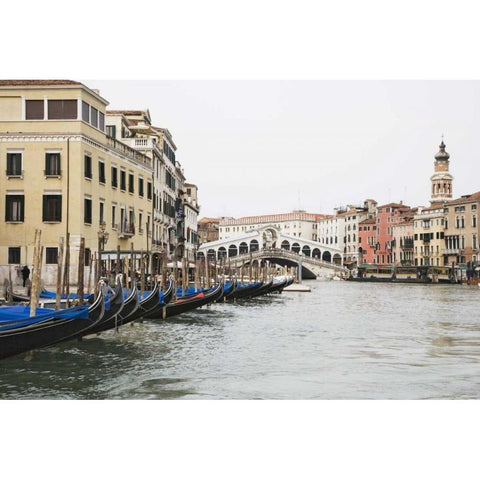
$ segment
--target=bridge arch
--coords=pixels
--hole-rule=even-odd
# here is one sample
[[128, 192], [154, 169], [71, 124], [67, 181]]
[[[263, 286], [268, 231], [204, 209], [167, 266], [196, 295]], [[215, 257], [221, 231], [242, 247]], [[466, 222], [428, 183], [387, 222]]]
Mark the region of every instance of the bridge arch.
[[239, 255], [243, 254], [248, 253], [249, 249], [248, 248], [248, 244], [245, 242], [241, 242], [239, 246]]
[[258, 251], [259, 249], [259, 244], [258, 240], [254, 239], [250, 241], [250, 251], [253, 252]]
[[340, 254], [336, 253], [333, 257], [333, 263], [337, 265], [341, 265], [342, 261], [342, 258]]
[[227, 255], [227, 251], [225, 247], [220, 247], [217, 252], [218, 258], [220, 261], [223, 257], [224, 259]]
[[321, 257], [321, 253], [319, 249], [318, 248], [314, 248], [312, 251], [312, 257], [315, 258], [320, 259]]
[[296, 242], [294, 243], [293, 243], [291, 248], [295, 253], [299, 253], [300, 251], [300, 245]]
[[238, 252], [238, 249], [236, 245], [235, 244], [231, 244], [228, 249], [228, 257], [233, 257], [237, 256]]
[[310, 257], [311, 255], [311, 250], [309, 246], [308, 245], [304, 245], [302, 248], [302, 252], [306, 257]]
[[209, 262], [214, 262], [216, 258], [216, 253], [214, 249], [209, 249], [207, 252], [207, 258]]
[[290, 250], [290, 244], [287, 240], [283, 240], [281, 244], [281, 248], [285, 250]]
[[332, 261], [332, 257], [330, 252], [328, 251], [324, 251], [322, 255], [322, 260], [327, 261], [325, 262], [330, 262]]

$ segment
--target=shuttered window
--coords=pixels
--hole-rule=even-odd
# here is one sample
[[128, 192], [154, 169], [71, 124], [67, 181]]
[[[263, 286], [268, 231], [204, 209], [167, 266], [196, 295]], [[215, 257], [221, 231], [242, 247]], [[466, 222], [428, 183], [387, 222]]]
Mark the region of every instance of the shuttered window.
[[45, 251], [46, 255], [46, 261], [45, 259], [46, 264], [57, 264], [58, 256], [58, 248], [56, 247], [46, 247]]
[[91, 107], [90, 118], [91, 116], [90, 122], [92, 126], [97, 127], [98, 125], [98, 110], [93, 107]]
[[103, 113], [101, 112], [99, 112], [99, 124], [98, 128], [102, 131], [106, 130], [105, 129], [105, 117]]
[[9, 247], [8, 250], [8, 263], [11, 264], [20, 264], [21, 256], [21, 251], [20, 247]]
[[62, 212], [62, 195], [43, 195], [43, 222], [61, 222]]
[[85, 155], [84, 158], [84, 174], [85, 178], [87, 178], [91, 179], [92, 177], [92, 159], [89, 155]]
[[7, 153], [7, 168], [6, 172], [7, 176], [22, 176], [22, 153]]
[[118, 182], [117, 173], [118, 172], [117, 167], [112, 166], [111, 168], [112, 182], [111, 180], [112, 187], [116, 187], [118, 186]]
[[45, 162], [45, 176], [60, 176], [61, 172], [60, 153], [46, 153]]
[[84, 223], [91, 224], [92, 222], [92, 200], [85, 197], [84, 202]]
[[82, 120], [88, 123], [89, 121], [89, 113], [90, 105], [87, 103], [83, 101], [82, 102]]
[[77, 119], [77, 100], [48, 100], [48, 119]]
[[142, 197], [144, 196], [144, 182], [143, 178], [139, 178], [139, 196]]
[[5, 221], [16, 222], [24, 222], [24, 195], [6, 195], [6, 200]]
[[105, 163], [101, 161], [100, 160], [98, 164], [99, 170], [99, 182], [104, 184], [106, 183], [105, 168]]
[[129, 193], [134, 193], [134, 174], [130, 173], [129, 174]]
[[26, 120], [44, 120], [44, 100], [26, 100]]

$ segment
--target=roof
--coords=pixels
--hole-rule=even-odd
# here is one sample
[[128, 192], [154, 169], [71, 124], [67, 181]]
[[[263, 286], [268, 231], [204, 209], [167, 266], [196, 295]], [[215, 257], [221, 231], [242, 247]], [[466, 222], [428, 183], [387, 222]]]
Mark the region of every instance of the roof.
[[68, 85], [84, 85], [79, 82], [70, 80], [0, 80], [0, 86], [47, 86]]
[[315, 222], [320, 219], [331, 218], [331, 215], [316, 214], [303, 212], [292, 212], [288, 213], [285, 213], [266, 215], [242, 217], [238, 218], [229, 218], [225, 219], [223, 224], [224, 226], [257, 223], [271, 223], [287, 221], [296, 221], [294, 220]]
[[144, 115], [145, 111], [139, 110], [107, 110], [106, 113], [109, 114], [117, 114], [128, 115], [137, 116]]
[[202, 219], [198, 220], [197, 224], [210, 223], [219, 223], [221, 219], [219, 218], [215, 218], [203, 217]]
[[405, 205], [401, 203], [387, 203], [389, 204], [381, 205], [377, 207], [378, 209], [386, 207], [401, 208], [410, 209], [410, 207]]
[[456, 205], [465, 203], [469, 203], [477, 201], [480, 201], [480, 192], [475, 192], [475, 193], [462, 196], [462, 197], [446, 202], [445, 201], [445, 205]]
[[360, 224], [358, 225], [363, 224], [374, 224], [376, 223], [376, 219], [374, 218], [371, 218], [364, 220], [358, 223]]

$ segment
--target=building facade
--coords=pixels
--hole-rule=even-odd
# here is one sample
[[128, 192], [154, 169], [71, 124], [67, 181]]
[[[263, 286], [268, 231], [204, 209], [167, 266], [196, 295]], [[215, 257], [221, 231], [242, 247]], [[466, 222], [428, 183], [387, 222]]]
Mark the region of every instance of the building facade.
[[[80, 239], [85, 238], [85, 264], [88, 269], [92, 253], [99, 251], [103, 260], [116, 259], [117, 245], [125, 255], [133, 248], [137, 253], [150, 251], [157, 244], [165, 249], [168, 238], [170, 253], [175, 244], [165, 232], [167, 225], [176, 232], [177, 212], [184, 180], [181, 166], [173, 159], [163, 170], [160, 166], [171, 153], [162, 142], [169, 136], [164, 129], [158, 129], [151, 134], [140, 127], [150, 124], [149, 111], [107, 112], [108, 103], [98, 92], [78, 82], [66, 80], [38, 80], [30, 81], [0, 80], [0, 156], [5, 174], [0, 176], [0, 206], [6, 214], [0, 239], [0, 273], [4, 278], [11, 269], [18, 270], [22, 264], [32, 265], [35, 228], [41, 230], [41, 242], [44, 247], [42, 276], [46, 284], [55, 283], [59, 241], [60, 237], [70, 237], [70, 282], [76, 283]], [[167, 168], [175, 172], [175, 188], [161, 188], [168, 177]], [[173, 196], [168, 209], [161, 203], [161, 195], [168, 191]], [[163, 217], [155, 224], [160, 209]], [[165, 228], [155, 229], [159, 223]], [[168, 220], [164, 221], [166, 209]]]
[[372, 264], [376, 263], [376, 255], [377, 233], [376, 218], [372, 217], [359, 222], [358, 231], [358, 250], [359, 254], [358, 261], [358, 265], [367, 264]]
[[445, 265], [451, 265], [452, 263], [459, 264], [467, 264], [470, 262], [477, 266], [480, 256], [479, 240], [480, 236], [478, 217], [479, 217], [480, 201], [480, 191], [445, 203], [444, 205], [445, 225], [445, 252]]

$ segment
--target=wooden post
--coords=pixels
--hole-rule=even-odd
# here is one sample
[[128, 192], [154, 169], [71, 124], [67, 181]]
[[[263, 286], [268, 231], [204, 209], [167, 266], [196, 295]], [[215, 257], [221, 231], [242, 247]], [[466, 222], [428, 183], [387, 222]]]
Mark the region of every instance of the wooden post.
[[251, 284], [252, 280], [252, 276], [253, 270], [252, 272], [253, 266], [253, 256], [251, 251], [250, 250], [250, 255], [249, 272], [249, 281]]
[[37, 229], [35, 231], [35, 236], [33, 258], [33, 264], [32, 287], [30, 299], [30, 317], [35, 316], [38, 303], [39, 288], [40, 278], [41, 277], [39, 272], [41, 268], [40, 248], [41, 244], [41, 230]]
[[145, 289], [145, 261], [143, 252], [143, 248], [141, 251], [140, 264], [141, 288], [140, 290], [141, 294], [141, 298], [143, 298], [143, 294]]
[[120, 245], [117, 245], [117, 250], [116, 263], [115, 274], [117, 275], [121, 273], [122, 273], [121, 263], [120, 254]]
[[84, 304], [84, 271], [85, 249], [85, 238], [81, 236], [80, 243], [79, 253], [78, 266], [78, 277], [77, 294], [80, 306]]
[[13, 302], [13, 286], [11, 270], [11, 266], [9, 266], [9, 281], [8, 279], [9, 285], [9, 292], [7, 300], [9, 303]]
[[62, 266], [64, 251], [64, 239], [62, 236], [59, 241], [59, 247], [57, 261], [57, 274], [56, 293], [56, 297], [55, 310], [59, 310], [61, 305], [61, 297], [62, 275]]
[[205, 271], [205, 287], [203, 288], [209, 288], [210, 286], [210, 280], [209, 265], [208, 252], [206, 256]]
[[94, 281], [95, 286], [94, 290], [95, 294], [95, 298], [98, 295], [99, 291], [99, 283], [97, 280], [98, 265], [97, 252], [94, 252], [93, 255], [93, 263], [95, 264], [94, 267], [95, 272]]
[[131, 280], [130, 285], [130, 289], [133, 289], [133, 287], [135, 280], [135, 272], [136, 274], [135, 265], [134, 246], [133, 242], [131, 243], [130, 256], [130, 278]]
[[88, 285], [87, 290], [88, 294], [91, 294], [91, 288], [92, 272], [93, 260], [93, 256], [91, 252], [90, 251], [89, 258], [89, 268], [88, 281]]

